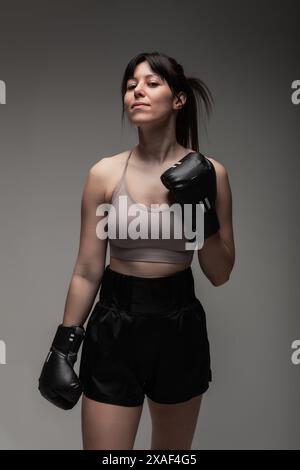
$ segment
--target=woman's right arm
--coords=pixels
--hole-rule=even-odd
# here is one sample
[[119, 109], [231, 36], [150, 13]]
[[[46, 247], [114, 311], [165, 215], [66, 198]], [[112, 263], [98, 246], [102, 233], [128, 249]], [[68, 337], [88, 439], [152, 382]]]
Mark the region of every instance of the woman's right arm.
[[107, 159], [103, 159], [90, 168], [87, 176], [82, 196], [81, 207], [81, 224], [79, 249], [72, 275], [65, 303], [63, 322], [64, 327], [74, 325], [83, 326], [90, 312], [101, 283], [105, 267], [107, 244], [108, 240], [97, 238], [96, 227], [100, 220], [108, 215], [96, 216], [96, 210], [99, 205], [105, 203], [105, 190], [107, 178]]

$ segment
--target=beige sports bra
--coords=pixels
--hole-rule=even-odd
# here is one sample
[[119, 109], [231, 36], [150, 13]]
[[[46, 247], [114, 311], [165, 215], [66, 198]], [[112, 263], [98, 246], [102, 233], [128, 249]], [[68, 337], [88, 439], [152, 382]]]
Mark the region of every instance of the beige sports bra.
[[[194, 249], [186, 249], [185, 244], [191, 241], [185, 238], [181, 221], [181, 217], [175, 215], [168, 204], [162, 204], [157, 208], [150, 208], [133, 200], [128, 189], [126, 174], [128, 163], [132, 150], [131, 150], [126, 162], [121, 178], [113, 193], [111, 203], [114, 209], [113, 214], [112, 232], [109, 229], [108, 236], [111, 256], [125, 260], [191, 264], [193, 257]], [[141, 224], [133, 222], [137, 217], [147, 224], [147, 238], [142, 238], [141, 235], [134, 239], [128, 234], [128, 228], [132, 223], [136, 228], [137, 233]], [[175, 238], [173, 230], [175, 218], [182, 229], [181, 238]], [[168, 238], [162, 238], [162, 224], [169, 224], [170, 233]], [[153, 229], [156, 237], [157, 238], [150, 237]], [[136, 211], [130, 211], [131, 206], [135, 206]], [[110, 238], [111, 233], [115, 234], [117, 238]], [[121, 234], [127, 238], [120, 238], [120, 232]]]

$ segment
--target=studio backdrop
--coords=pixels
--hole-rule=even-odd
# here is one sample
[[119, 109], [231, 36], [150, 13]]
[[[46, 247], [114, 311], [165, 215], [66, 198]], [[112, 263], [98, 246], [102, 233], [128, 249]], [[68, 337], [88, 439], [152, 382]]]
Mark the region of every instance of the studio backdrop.
[[[193, 449], [299, 449], [300, 393], [299, 238], [299, 160], [300, 112], [299, 2], [295, 0], [237, 0], [137, 1], [55, 0], [0, 0], [0, 104], [1, 304], [0, 329], [0, 449], [81, 449], [80, 404], [70, 411], [58, 409], [42, 398], [38, 390], [38, 378], [56, 328], [62, 320], [64, 304], [79, 243], [80, 203], [84, 182], [89, 168], [100, 159], [133, 147], [137, 142], [137, 130], [126, 121], [122, 126], [120, 85], [124, 67], [132, 56], [141, 52], [159, 51], [175, 57], [184, 66], [186, 74], [202, 78], [214, 96], [214, 108], [206, 130], [199, 126], [200, 152], [217, 160], [227, 168], [232, 194], [236, 262], [229, 281], [217, 288], [202, 274], [196, 255], [192, 263], [196, 292], [205, 307], [210, 343], [213, 380], [203, 400], [193, 444]], [[150, 415], [145, 405], [134, 449], [149, 449]]]

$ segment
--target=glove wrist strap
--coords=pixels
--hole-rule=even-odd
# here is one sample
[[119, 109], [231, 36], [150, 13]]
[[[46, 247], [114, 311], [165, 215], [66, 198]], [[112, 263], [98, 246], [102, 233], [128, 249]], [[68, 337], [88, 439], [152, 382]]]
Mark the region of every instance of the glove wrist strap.
[[83, 327], [79, 326], [65, 326], [61, 324], [58, 326], [56, 334], [53, 341], [52, 346], [56, 348], [60, 351], [66, 354], [73, 353], [77, 354], [85, 333]]

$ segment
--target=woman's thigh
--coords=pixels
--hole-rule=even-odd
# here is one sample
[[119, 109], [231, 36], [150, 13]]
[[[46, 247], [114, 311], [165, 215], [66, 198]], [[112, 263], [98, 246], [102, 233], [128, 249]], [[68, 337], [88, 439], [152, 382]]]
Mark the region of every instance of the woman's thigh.
[[152, 432], [151, 449], [165, 449], [180, 449], [187, 450], [191, 449], [193, 439], [202, 399], [202, 395], [198, 395], [187, 401], [181, 403], [171, 404], [160, 404], [155, 402], [148, 398], [148, 402], [152, 423]]
[[133, 449], [135, 439], [139, 424], [143, 406], [122, 406], [99, 402], [90, 399], [83, 395], [82, 400], [82, 437], [84, 450], [99, 450], [103, 449], [108, 450], [112, 449], [129, 450]]

